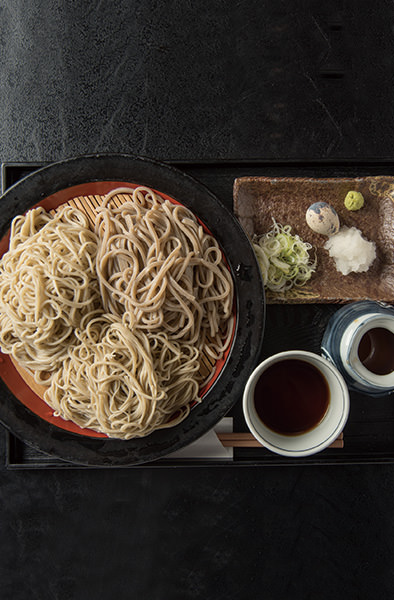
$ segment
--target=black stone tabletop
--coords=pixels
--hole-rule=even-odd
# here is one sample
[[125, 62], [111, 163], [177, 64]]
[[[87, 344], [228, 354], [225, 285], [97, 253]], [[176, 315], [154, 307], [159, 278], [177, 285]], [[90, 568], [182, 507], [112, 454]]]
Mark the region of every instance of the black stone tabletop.
[[[268, 0], [158, 1], [103, 0], [82, 2], [3, 0], [0, 4], [0, 161], [4, 164], [40, 164], [86, 154], [130, 153], [167, 162], [198, 176], [231, 209], [232, 183], [236, 174], [254, 174], [261, 164], [296, 170], [298, 165], [359, 164], [394, 174], [394, 4], [390, 1], [346, 0]], [[171, 600], [330, 599], [363, 600], [391, 598], [394, 584], [394, 463], [232, 467], [212, 466], [117, 469], [7, 469], [5, 429], [0, 430], [0, 600], [49, 600], [122, 599]]]

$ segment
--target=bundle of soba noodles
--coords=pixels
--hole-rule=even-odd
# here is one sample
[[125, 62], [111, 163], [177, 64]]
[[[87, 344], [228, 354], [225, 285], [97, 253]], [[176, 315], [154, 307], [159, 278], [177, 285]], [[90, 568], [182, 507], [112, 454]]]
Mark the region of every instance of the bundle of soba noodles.
[[190, 411], [190, 404], [197, 399], [199, 386], [196, 376], [199, 366], [197, 349], [190, 345], [170, 340], [164, 332], [149, 336], [141, 330], [132, 330], [117, 317], [109, 314], [102, 314], [86, 322], [86, 326], [78, 332], [79, 343], [73, 346], [63, 364], [54, 377], [44, 398], [58, 416], [71, 420], [82, 427], [87, 427], [105, 433], [110, 437], [127, 439], [144, 436], [157, 429], [175, 425], [184, 419]]
[[216, 240], [207, 232], [187, 208], [164, 200], [148, 188], [116, 189], [106, 196], [98, 209], [94, 232], [90, 230], [87, 215], [67, 205], [52, 216], [39, 207], [15, 219], [12, 223], [9, 248], [0, 261], [0, 349], [14, 357], [17, 362], [34, 373], [36, 380], [48, 384], [44, 399], [57, 416], [114, 437], [125, 439], [145, 436], [157, 429], [174, 425], [186, 417], [193, 402], [199, 401], [199, 391], [209, 375], [203, 364], [207, 357], [211, 367], [228, 346], [232, 329], [233, 283]]
[[0, 261], [0, 347], [2, 352], [10, 354], [22, 366], [32, 371], [37, 381], [48, 381], [53, 373], [60, 367], [75, 339], [75, 329], [79, 327], [82, 318], [101, 307], [101, 301], [95, 266], [97, 247], [97, 236], [89, 229], [87, 217], [80, 211], [66, 206], [53, 217], [41, 208], [31, 210], [24, 216], [17, 216], [11, 225], [9, 248]]
[[[160, 198], [149, 188], [139, 187], [134, 190], [123, 188], [113, 190], [104, 200], [99, 212], [95, 229], [98, 239], [97, 270], [104, 307], [111, 313], [121, 315], [128, 314], [132, 328], [149, 332], [164, 331], [173, 339], [181, 340], [197, 346], [199, 350], [215, 360], [221, 357], [232, 327], [233, 287], [231, 276], [224, 262], [221, 250], [216, 240], [205, 231], [192, 212], [185, 207]], [[129, 194], [131, 199], [119, 205], [110, 202], [121, 194]]]

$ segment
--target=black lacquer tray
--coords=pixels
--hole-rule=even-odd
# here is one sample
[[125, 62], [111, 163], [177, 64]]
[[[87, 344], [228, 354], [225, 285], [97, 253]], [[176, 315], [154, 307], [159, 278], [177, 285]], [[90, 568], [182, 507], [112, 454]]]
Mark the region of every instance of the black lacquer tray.
[[[344, 431], [344, 448], [329, 448], [317, 455], [300, 459], [289, 459], [274, 454], [260, 447], [235, 447], [232, 459], [176, 459], [169, 456], [131, 468], [144, 468], [210, 466], [284, 466], [383, 463], [394, 463], [394, 397], [373, 398], [352, 392], [350, 417]], [[232, 208], [232, 195], [234, 179], [242, 176], [315, 177], [355, 177], [373, 175], [394, 175], [394, 160], [376, 162], [372, 161], [355, 162], [350, 160], [338, 162], [330, 161], [310, 163], [301, 161], [233, 163], [175, 163], [184, 171], [205, 184], [224, 201], [228, 208]], [[264, 339], [259, 358], [264, 358], [276, 352], [295, 348], [319, 352], [322, 336], [329, 318], [340, 307], [334, 304], [310, 304], [306, 305], [267, 305]], [[76, 465], [49, 456], [20, 441], [17, 437], [5, 431], [7, 447], [7, 467], [11, 469], [42, 468], [81, 468]], [[3, 190], [25, 175], [41, 166], [37, 164], [7, 164], [2, 165], [2, 180]], [[247, 428], [243, 418], [240, 393], [236, 391], [235, 404], [227, 414], [233, 418], [233, 428], [235, 432], [246, 432]]]

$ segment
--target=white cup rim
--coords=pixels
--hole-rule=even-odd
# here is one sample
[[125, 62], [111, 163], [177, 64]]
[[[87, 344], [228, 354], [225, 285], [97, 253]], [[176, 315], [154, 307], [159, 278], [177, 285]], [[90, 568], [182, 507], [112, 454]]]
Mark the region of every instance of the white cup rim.
[[[328, 447], [341, 433], [347, 421], [350, 407], [349, 392], [344, 378], [335, 366], [325, 358], [312, 352], [301, 350], [291, 350], [277, 353], [262, 361], [250, 375], [246, 384], [243, 396], [243, 411], [246, 422], [253, 436], [266, 448], [280, 455], [296, 457], [312, 455]], [[330, 395], [330, 404], [327, 417], [323, 417], [322, 421], [310, 431], [296, 435], [287, 436], [274, 432], [264, 425], [257, 415], [254, 406], [254, 390], [256, 383], [263, 371], [276, 362], [288, 359], [295, 359], [304, 360], [320, 368], [329, 383], [336, 393]]]

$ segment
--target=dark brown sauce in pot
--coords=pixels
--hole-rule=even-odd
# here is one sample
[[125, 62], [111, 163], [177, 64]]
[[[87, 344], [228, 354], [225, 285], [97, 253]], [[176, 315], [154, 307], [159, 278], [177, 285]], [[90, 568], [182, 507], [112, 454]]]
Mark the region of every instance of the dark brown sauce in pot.
[[286, 435], [296, 435], [310, 430], [317, 426], [323, 418], [328, 408], [330, 396], [329, 388], [326, 380], [322, 373], [313, 365], [300, 359], [286, 359], [269, 366], [259, 379], [255, 387], [254, 400], [256, 411], [262, 422], [273, 431]]
[[362, 337], [358, 349], [358, 355], [361, 362], [368, 370], [377, 375], [386, 375], [394, 371], [394, 334], [390, 331], [382, 327], [369, 329]]

